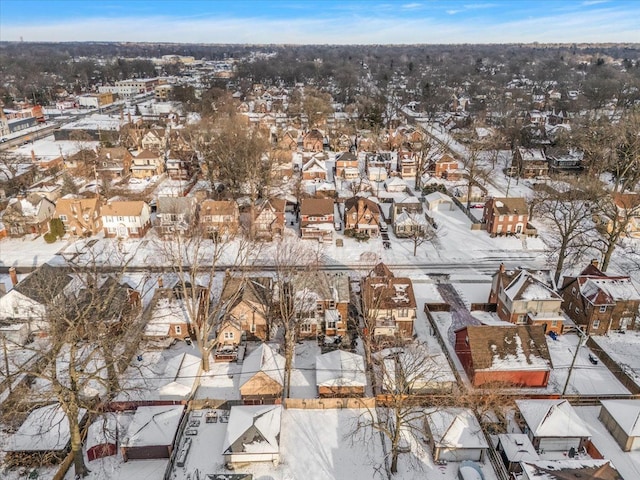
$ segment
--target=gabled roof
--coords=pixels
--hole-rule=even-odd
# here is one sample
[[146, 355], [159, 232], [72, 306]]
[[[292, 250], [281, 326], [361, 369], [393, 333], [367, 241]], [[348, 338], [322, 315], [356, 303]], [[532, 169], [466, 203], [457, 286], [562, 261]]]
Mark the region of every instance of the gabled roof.
[[555, 437], [559, 438], [578, 437], [590, 437], [591, 433], [585, 423], [577, 414], [567, 400], [551, 400], [542, 399], [538, 400], [515, 400], [521, 415], [526, 422], [534, 437]]
[[138, 407], [124, 437], [121, 442], [121, 446], [127, 448], [134, 447], [157, 446], [167, 446], [172, 445], [175, 436], [184, 410], [184, 405], [178, 406], [142, 406]]
[[148, 205], [143, 201], [112, 201], [103, 206], [101, 212], [103, 216], [140, 216], [146, 205], [148, 209]]
[[305, 215], [316, 216], [333, 215], [334, 211], [334, 201], [331, 199], [326, 199], [304, 198], [301, 201], [300, 215]]
[[577, 278], [577, 280], [581, 295], [585, 300], [593, 305], [614, 305], [619, 301], [640, 301], [640, 294], [636, 289], [629, 276], [610, 276], [602, 272], [594, 265], [590, 264]]
[[363, 356], [342, 350], [335, 350], [316, 357], [316, 382], [317, 386], [332, 387], [362, 387], [366, 386], [366, 376]]
[[58, 297], [63, 292], [65, 288], [71, 281], [71, 277], [64, 272], [64, 269], [60, 269], [45, 263], [24, 279], [15, 286], [14, 290], [31, 299], [41, 304], [49, 302]]
[[357, 158], [353, 153], [349, 152], [344, 152], [338, 155], [337, 155], [335, 159], [336, 163], [339, 162], [352, 162], [357, 161]]
[[412, 308], [416, 308], [416, 302], [413, 290], [411, 279], [399, 277], [382, 278], [372, 277], [366, 277], [363, 283], [363, 294], [364, 300], [368, 308], [381, 309]]
[[493, 198], [493, 209], [496, 215], [503, 215], [518, 214], [516, 215], [528, 214], [528, 210], [525, 198], [508, 197], [510, 198]]
[[243, 362], [239, 385], [241, 387], [257, 374], [262, 372], [280, 385], [284, 385], [284, 379], [283, 375], [285, 359], [269, 344], [262, 343], [259, 347], [247, 356]]
[[238, 211], [238, 207], [236, 202], [232, 200], [224, 201], [219, 201], [208, 199], [203, 201], [201, 205], [200, 212], [201, 218], [206, 215], [235, 215]]
[[623, 480], [623, 478], [612, 465], [609, 459], [563, 459], [561, 460], [547, 460], [527, 461], [521, 463], [522, 468], [528, 479], [533, 480], [572, 480], [576, 479], [585, 480]]
[[161, 157], [161, 155], [154, 153], [147, 149], [145, 149], [138, 153], [135, 158], [138, 159], [151, 159], [155, 160]]
[[[232, 406], [223, 444], [223, 454], [232, 454], [245, 453], [250, 454], [279, 453], [282, 407], [278, 405], [261, 405], [257, 406]], [[246, 437], [250, 438], [250, 442], [246, 442]]]
[[473, 362], [474, 370], [550, 370], [551, 360], [542, 325], [470, 325], [465, 327], [469, 341], [469, 345]]
[[184, 197], [162, 196], [157, 198], [157, 214], [166, 214], [164, 213], [173, 214], [192, 213], [196, 205], [196, 201], [195, 197]]
[[640, 437], [640, 400], [634, 399], [622, 399], [620, 400], [602, 400], [601, 403], [603, 409], [607, 410], [610, 415], [627, 435], [631, 437]]
[[515, 301], [524, 300], [529, 301], [552, 300], [557, 300], [561, 301], [562, 297], [548, 287], [543, 283], [533, 276], [526, 270], [520, 270], [512, 280], [504, 287], [504, 292], [511, 301]]
[[324, 162], [324, 161], [318, 159], [314, 157], [312, 157], [309, 161], [304, 164], [302, 168], [303, 171], [315, 171], [326, 172], [327, 170], [326, 166]]
[[462, 408], [449, 408], [437, 410], [427, 413], [427, 418], [433, 439], [437, 446], [450, 448], [467, 449], [486, 449], [488, 446], [477, 419], [471, 410]]

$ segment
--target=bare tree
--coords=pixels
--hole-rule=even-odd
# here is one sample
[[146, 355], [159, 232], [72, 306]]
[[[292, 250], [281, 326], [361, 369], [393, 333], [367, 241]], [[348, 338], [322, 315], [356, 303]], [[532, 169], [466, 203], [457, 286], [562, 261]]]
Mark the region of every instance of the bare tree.
[[321, 262], [321, 252], [311, 244], [292, 236], [286, 236], [273, 244], [273, 252], [271, 261], [274, 271], [274, 292], [276, 305], [275, 312], [276, 323], [283, 333], [284, 339], [285, 373], [284, 397], [289, 397], [294, 354], [301, 324], [307, 319], [307, 312], [315, 312], [317, 297], [313, 289], [319, 277], [318, 268]]
[[[90, 262], [74, 263], [65, 268], [43, 266], [17, 287], [21, 293], [31, 299], [33, 308], [27, 315], [32, 326], [38, 328], [39, 334], [46, 337], [46, 342], [36, 341], [22, 347], [36, 355], [39, 361], [18, 366], [15, 373], [38, 380], [32, 385], [24, 384], [12, 393], [18, 402], [31, 397], [40, 397], [58, 402], [67, 419], [76, 477], [85, 477], [89, 472], [82, 455], [82, 412], [86, 411], [89, 417], [100, 412], [103, 405], [123, 390], [118, 376], [126, 367], [141, 337], [142, 327], [139, 321], [141, 292], [133, 292], [124, 282], [123, 276], [128, 268], [128, 260], [121, 258], [120, 266], [107, 275], [101, 274], [96, 256]], [[100, 255], [119, 256], [118, 251], [102, 251]]]
[[[391, 461], [390, 470], [393, 475], [398, 472], [398, 459], [403, 446], [403, 439], [407, 442], [412, 438], [419, 439], [425, 436], [423, 428], [424, 410], [415, 394], [420, 393], [438, 391], [448, 378], [449, 372], [439, 364], [437, 360], [429, 355], [426, 345], [419, 343], [413, 343], [403, 346], [384, 350], [377, 354], [374, 369], [377, 383], [382, 389], [378, 408], [365, 409], [359, 420], [357, 428], [372, 428], [381, 433], [391, 447]], [[434, 396], [434, 406], [438, 407], [437, 401]], [[446, 390], [441, 394], [448, 395], [450, 391]]]
[[602, 255], [602, 260], [601, 267], [603, 271], [607, 270], [613, 254], [620, 241], [627, 233], [632, 219], [640, 214], [640, 202], [636, 193], [626, 194], [602, 192], [599, 199], [596, 199], [593, 210], [596, 221], [596, 229], [599, 235], [596, 243]]
[[593, 227], [591, 204], [594, 198], [592, 193], [579, 189], [577, 185], [571, 185], [563, 192], [548, 191], [540, 193], [541, 197], [537, 203], [536, 209], [539, 219], [550, 225], [546, 242], [549, 248], [549, 254], [556, 258], [555, 273], [554, 280], [557, 285], [566, 264], [578, 259], [591, 246], [587, 236]]
[[240, 292], [240, 288], [233, 294], [226, 292], [225, 301], [221, 301], [222, 289], [221, 282], [215, 282], [221, 270], [226, 269], [229, 273], [238, 272], [249, 263], [251, 255], [259, 256], [259, 249], [256, 250], [246, 238], [228, 229], [218, 233], [215, 241], [206, 237], [206, 233], [199, 229], [196, 225], [192, 224], [185, 232], [176, 235], [169, 239], [157, 241], [155, 246], [159, 256], [163, 261], [168, 263], [167, 271], [173, 273], [177, 278], [176, 288], [183, 302], [189, 326], [190, 336], [201, 354], [202, 368], [205, 372], [210, 370], [210, 356], [218, 344], [216, 333], [222, 325], [227, 306], [233, 304]]

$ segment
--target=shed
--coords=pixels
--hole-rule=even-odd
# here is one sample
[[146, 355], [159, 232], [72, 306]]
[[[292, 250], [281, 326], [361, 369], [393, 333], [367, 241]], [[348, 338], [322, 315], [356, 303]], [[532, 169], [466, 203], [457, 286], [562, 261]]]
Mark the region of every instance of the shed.
[[88, 460], [91, 461], [108, 456], [112, 456], [117, 454], [117, 422], [114, 414], [106, 414], [100, 416], [89, 426], [85, 442], [85, 446]]
[[623, 399], [619, 400], [601, 400], [602, 405], [599, 418], [619, 445], [622, 450], [626, 452], [640, 450], [640, 400], [634, 399]]
[[436, 191], [429, 194], [425, 197], [425, 201], [428, 211], [452, 211], [454, 208], [454, 202], [450, 197], [446, 195], [441, 192]]
[[521, 462], [526, 461], [534, 461], [539, 459], [539, 456], [532, 444], [529, 438], [526, 434], [499, 434], [496, 448], [509, 472], [510, 473], [521, 473]]
[[570, 479], [591, 480], [623, 480], [623, 478], [613, 466], [609, 460], [605, 459], [563, 459], [561, 460], [542, 460], [526, 462], [522, 462], [522, 480], [566, 480]]
[[226, 463], [265, 462], [265, 461], [278, 462], [280, 450], [280, 436], [282, 409], [280, 405], [255, 405], [251, 406], [232, 406], [230, 414], [222, 451]]
[[576, 451], [585, 446], [589, 440], [591, 435], [588, 427], [575, 411], [568, 401], [560, 399], [555, 400], [539, 399], [532, 400], [515, 400], [520, 414], [526, 425], [526, 431], [534, 447], [539, 451], [564, 452], [574, 448]]
[[320, 397], [360, 397], [364, 395], [366, 384], [366, 378], [364, 360], [362, 356], [343, 350], [336, 350], [323, 354], [316, 356], [316, 381], [318, 389], [318, 393]]
[[138, 407], [123, 439], [121, 445], [122, 454], [125, 461], [132, 459], [150, 459], [171, 458], [172, 448], [184, 410], [184, 406], [142, 406]]
[[448, 409], [427, 411], [426, 426], [432, 439], [432, 451], [435, 461], [443, 460], [448, 461], [461, 461], [465, 460], [482, 461], [489, 446], [485, 438], [477, 418], [470, 409], [458, 408], [446, 408]]
[[[33, 410], [22, 424], [16, 433], [10, 436], [3, 449], [7, 454], [7, 460], [10, 465], [13, 459], [20, 459], [17, 463], [24, 462], [27, 457], [36, 460], [45, 456], [55, 456], [64, 457], [70, 446], [70, 432], [68, 419], [66, 414], [59, 403], [55, 403]], [[86, 409], [81, 409], [78, 415], [78, 419], [81, 423], [86, 414]]]
[[158, 388], [159, 399], [164, 400], [186, 400], [189, 396], [194, 388], [196, 378], [198, 378], [201, 362], [200, 358], [190, 354], [184, 353], [171, 358], [167, 363], [162, 378], [167, 382]]
[[273, 346], [263, 343], [255, 350], [249, 354], [243, 362], [239, 385], [241, 397], [246, 404], [266, 404], [273, 403], [281, 397], [284, 383], [283, 373], [285, 360], [283, 356], [278, 353]]

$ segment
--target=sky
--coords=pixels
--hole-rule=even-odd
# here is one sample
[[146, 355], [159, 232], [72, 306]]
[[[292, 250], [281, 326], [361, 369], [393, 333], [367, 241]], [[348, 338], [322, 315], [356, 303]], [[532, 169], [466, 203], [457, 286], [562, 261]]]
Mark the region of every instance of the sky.
[[302, 0], [154, 0], [0, 0], [0, 41], [120, 41], [194, 43], [309, 44], [523, 43], [608, 42], [640, 42], [640, 0]]

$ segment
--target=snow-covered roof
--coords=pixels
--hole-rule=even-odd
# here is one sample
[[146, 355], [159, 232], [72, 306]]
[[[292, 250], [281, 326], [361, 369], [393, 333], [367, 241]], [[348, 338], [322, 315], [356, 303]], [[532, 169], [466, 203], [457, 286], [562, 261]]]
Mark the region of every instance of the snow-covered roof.
[[109, 444], [117, 445], [117, 422], [115, 414], [111, 413], [107, 413], [99, 416], [89, 427], [85, 443], [86, 450], [98, 445]]
[[511, 462], [538, 460], [539, 456], [532, 444], [529, 438], [526, 434], [515, 434], [499, 434], [498, 439], [506, 457]]
[[601, 400], [602, 408], [605, 409], [627, 435], [632, 437], [636, 437], [640, 436], [640, 400], [628, 399], [630, 400], [623, 399], [621, 400]]
[[[280, 405], [258, 406], [233, 406], [230, 413], [229, 420], [223, 444], [223, 454], [254, 453], [279, 453], [279, 446], [282, 410]], [[251, 429], [251, 443], [243, 443], [245, 434]]]
[[425, 202], [430, 203], [438, 201], [448, 202], [452, 203], [453, 201], [450, 197], [443, 193], [438, 191], [435, 191], [425, 196]]
[[181, 405], [179, 406], [142, 406], [138, 407], [125, 436], [122, 438], [121, 447], [136, 447], [172, 445], [175, 436], [185, 407]]
[[[522, 469], [528, 479], [533, 480], [562, 480], [567, 478], [603, 478], [622, 479], [622, 476], [612, 476], [608, 473], [603, 472], [606, 469], [610, 469], [617, 473], [608, 459], [564, 459], [562, 460], [548, 460], [526, 461], [521, 463]], [[597, 477], [594, 474], [599, 473]], [[573, 475], [569, 477], [567, 475]]]
[[[69, 425], [66, 414], [58, 402], [47, 406], [36, 409], [32, 411], [20, 427], [17, 432], [10, 437], [4, 449], [5, 451], [12, 452], [31, 451], [29, 452], [44, 451], [59, 451], [65, 449], [70, 440]], [[78, 416], [78, 420], [82, 419], [86, 413], [86, 409], [80, 409]]]
[[341, 386], [354, 386], [358, 387], [366, 385], [366, 379], [364, 361], [362, 356], [342, 350], [334, 350], [334, 351], [316, 356], [316, 382], [318, 386], [332, 387]]
[[558, 437], [562, 438], [575, 437], [590, 437], [591, 433], [585, 423], [577, 414], [567, 400], [557, 400], [538, 399], [534, 400], [515, 400], [519, 410], [526, 423], [535, 437]]
[[163, 377], [168, 383], [160, 387], [158, 391], [161, 399], [166, 400], [178, 400], [185, 399], [190, 395], [199, 372], [201, 362], [199, 358], [190, 354], [184, 353], [174, 357], [168, 361], [164, 372]]
[[522, 300], [532, 301], [533, 300], [555, 300], [559, 301], [563, 300], [560, 296], [533, 276], [526, 270], [521, 270], [509, 285], [505, 287], [504, 292], [511, 301]]
[[271, 345], [263, 343], [255, 350], [247, 356], [243, 362], [239, 385], [241, 387], [245, 384], [259, 372], [263, 372], [279, 384], [283, 386], [283, 376], [285, 359]]
[[449, 409], [436, 410], [429, 412], [427, 416], [431, 432], [437, 445], [450, 448], [481, 449], [486, 449], [488, 446], [477, 419], [470, 409], [458, 408], [447, 408]]

